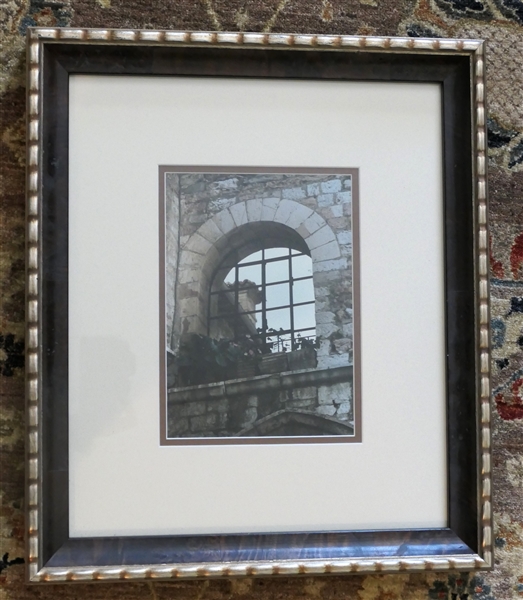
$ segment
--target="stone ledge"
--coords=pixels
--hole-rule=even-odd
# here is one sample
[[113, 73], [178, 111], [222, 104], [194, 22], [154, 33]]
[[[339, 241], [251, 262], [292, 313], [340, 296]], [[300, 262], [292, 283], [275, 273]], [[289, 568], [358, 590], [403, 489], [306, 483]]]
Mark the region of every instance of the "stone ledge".
[[352, 380], [353, 372], [352, 364], [341, 367], [322, 369], [313, 369], [256, 376], [252, 378], [237, 379], [222, 382], [168, 389], [168, 401], [176, 403], [189, 402], [211, 398], [215, 399], [245, 394], [253, 394], [270, 390], [292, 389], [311, 386], [326, 385]]

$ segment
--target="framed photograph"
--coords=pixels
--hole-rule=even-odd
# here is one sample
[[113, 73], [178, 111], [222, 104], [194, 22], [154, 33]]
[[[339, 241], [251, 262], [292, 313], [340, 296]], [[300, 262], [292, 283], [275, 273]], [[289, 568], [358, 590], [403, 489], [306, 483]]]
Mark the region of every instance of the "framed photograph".
[[233, 167], [195, 168], [160, 166], [160, 227], [162, 231], [160, 259], [160, 288], [163, 301], [160, 340], [165, 342], [166, 368], [161, 370], [161, 444], [315, 443], [361, 442], [360, 392], [353, 385], [361, 379], [352, 372], [358, 366], [357, 287], [357, 205], [358, 175], [357, 169], [260, 169]]
[[490, 375], [484, 64], [483, 41], [276, 34], [38, 28], [28, 34], [28, 295], [27, 314], [28, 514], [28, 582], [96, 581], [488, 569], [493, 565], [490, 470]]

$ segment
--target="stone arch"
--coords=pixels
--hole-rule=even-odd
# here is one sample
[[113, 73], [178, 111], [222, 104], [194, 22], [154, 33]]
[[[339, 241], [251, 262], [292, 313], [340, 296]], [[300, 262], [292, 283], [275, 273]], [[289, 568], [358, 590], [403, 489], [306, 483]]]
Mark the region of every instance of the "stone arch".
[[310, 412], [295, 410], [280, 410], [257, 421], [238, 432], [236, 436], [248, 437], [288, 435], [294, 436], [335, 435], [354, 435], [354, 427], [349, 423], [345, 423], [330, 417], [318, 415]]
[[224, 257], [224, 253], [244, 246], [248, 247], [249, 236], [257, 231], [274, 240], [275, 245], [285, 245], [284, 240], [311, 255], [313, 263], [313, 274], [325, 270], [332, 261], [341, 258], [340, 248], [335, 234], [329, 225], [321, 215], [301, 203], [289, 199], [265, 198], [239, 202], [218, 212], [199, 227], [190, 237], [180, 250], [179, 262], [181, 266], [178, 283], [178, 301], [175, 309], [172, 348], [176, 347], [180, 336], [189, 333], [207, 334], [207, 312], [208, 292], [215, 272]]

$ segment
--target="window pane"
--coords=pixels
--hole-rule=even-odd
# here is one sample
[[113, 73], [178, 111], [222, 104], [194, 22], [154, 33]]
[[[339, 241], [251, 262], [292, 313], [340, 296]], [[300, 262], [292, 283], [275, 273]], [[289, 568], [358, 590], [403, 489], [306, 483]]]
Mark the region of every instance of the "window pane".
[[289, 279], [289, 261], [285, 259], [280, 261], [270, 262], [265, 265], [266, 269], [266, 283], [270, 283], [280, 281], [284, 281]]
[[261, 267], [261, 263], [256, 265], [244, 266], [240, 266], [238, 277], [240, 283], [247, 280], [252, 282], [260, 286], [262, 282]]
[[262, 251], [259, 251], [249, 255], [240, 261], [239, 262], [240, 265], [244, 263], [252, 262], [262, 260]]
[[303, 277], [312, 275], [312, 260], [309, 256], [305, 255], [292, 257], [292, 272], [293, 278]]
[[276, 308], [274, 307], [289, 305], [290, 303], [290, 296], [289, 283], [285, 283], [283, 284], [272, 285], [266, 287], [266, 307], [269, 308]]
[[289, 255], [289, 249], [287, 248], [271, 248], [265, 250], [265, 259], [269, 259], [281, 257], [285, 257]]
[[294, 328], [297, 329], [307, 328], [311, 328], [315, 327], [315, 304], [307, 304], [309, 305], [297, 306], [294, 307]]
[[311, 279], [302, 280], [293, 282], [293, 301], [296, 305], [296, 303], [306, 302], [314, 300], [314, 293], [313, 280]]
[[279, 309], [275, 310], [267, 311], [266, 315], [267, 323], [267, 327], [274, 329], [277, 331], [281, 328], [285, 330], [290, 329], [290, 309], [286, 308], [284, 309]]

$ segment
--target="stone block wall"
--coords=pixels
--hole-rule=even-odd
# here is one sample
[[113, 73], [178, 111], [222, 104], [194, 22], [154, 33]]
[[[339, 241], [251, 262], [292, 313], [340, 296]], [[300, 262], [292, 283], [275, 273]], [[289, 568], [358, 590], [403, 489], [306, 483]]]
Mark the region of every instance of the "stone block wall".
[[325, 370], [310, 370], [264, 375], [248, 379], [239, 379], [210, 384], [171, 389], [169, 393], [168, 422], [168, 437], [220, 437], [286, 435], [353, 435], [352, 368], [348, 366]]

